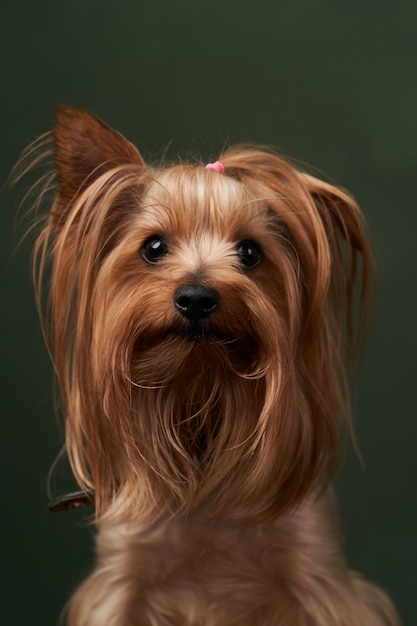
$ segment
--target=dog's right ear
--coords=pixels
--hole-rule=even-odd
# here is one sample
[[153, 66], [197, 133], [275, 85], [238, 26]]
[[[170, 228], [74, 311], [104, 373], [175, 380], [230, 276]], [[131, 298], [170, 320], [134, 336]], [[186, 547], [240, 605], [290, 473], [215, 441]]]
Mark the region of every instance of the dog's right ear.
[[137, 149], [121, 135], [101, 120], [83, 110], [69, 107], [59, 107], [55, 109], [56, 121], [53, 133], [55, 161], [57, 175], [59, 204], [66, 206], [70, 203], [74, 196], [108, 170], [121, 165], [135, 165], [142, 169], [144, 161]]

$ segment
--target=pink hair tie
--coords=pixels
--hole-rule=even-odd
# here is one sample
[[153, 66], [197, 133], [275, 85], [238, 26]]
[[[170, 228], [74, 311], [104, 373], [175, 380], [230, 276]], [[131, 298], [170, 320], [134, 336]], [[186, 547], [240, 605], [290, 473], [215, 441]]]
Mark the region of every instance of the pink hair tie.
[[225, 168], [223, 164], [219, 161], [217, 161], [215, 162], [206, 164], [205, 168], [208, 169], [213, 169], [222, 174], [225, 172]]

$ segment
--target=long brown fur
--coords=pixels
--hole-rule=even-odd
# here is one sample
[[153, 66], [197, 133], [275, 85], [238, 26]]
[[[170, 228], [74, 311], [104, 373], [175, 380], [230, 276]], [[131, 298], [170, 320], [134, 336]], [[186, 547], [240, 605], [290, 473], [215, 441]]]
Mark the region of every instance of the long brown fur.
[[[38, 302], [58, 379], [66, 420], [66, 447], [74, 474], [83, 491], [95, 491], [98, 555], [97, 568], [75, 594], [68, 611], [68, 626], [399, 626], [399, 618], [385, 594], [347, 569], [329, 485], [337, 463], [343, 434], [351, 432], [347, 373], [363, 345], [372, 282], [373, 262], [360, 209], [346, 192], [300, 171], [271, 152], [255, 147], [235, 147], [220, 156], [225, 173], [193, 164], [150, 167], [134, 146], [105, 124], [82, 110], [59, 108], [51, 141], [56, 167], [56, 194], [35, 248], [34, 261]], [[185, 284], [214, 288], [220, 300], [214, 312], [195, 324], [184, 318], [173, 304], [176, 291]], [[255, 267], [245, 267], [238, 252], [241, 241], [257, 242], [261, 256]], [[145, 257], [144, 247], [151, 237], [163, 238], [166, 253], [154, 263]], [[47, 275], [49, 296], [45, 311], [42, 298]]]

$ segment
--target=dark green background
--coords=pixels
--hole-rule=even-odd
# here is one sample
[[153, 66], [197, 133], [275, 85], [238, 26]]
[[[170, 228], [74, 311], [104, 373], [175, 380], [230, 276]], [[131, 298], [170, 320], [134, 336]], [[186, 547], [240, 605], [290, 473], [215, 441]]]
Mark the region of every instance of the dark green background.
[[[384, 0], [222, 0], [122, 0], [118, 2], [87, 0], [22, 2], [3, 0], [0, 11], [1, 46], [0, 151], [2, 183], [27, 142], [52, 126], [54, 104], [81, 106], [99, 115], [150, 153], [172, 141], [169, 154], [195, 152], [214, 157], [224, 144], [247, 140], [277, 145], [283, 152], [312, 163], [355, 194], [366, 214], [375, 241], [380, 271], [380, 286], [376, 320], [359, 386], [356, 416], [358, 436], [366, 467], [364, 472], [351, 454], [339, 481], [340, 500], [346, 526], [348, 555], [351, 565], [388, 588], [398, 604], [406, 625], [416, 624], [416, 386], [416, 238], [417, 96], [416, 59], [417, 2]], [[72, 512], [53, 515], [47, 512], [46, 477], [62, 441], [53, 414], [51, 399], [51, 369], [41, 337], [30, 284], [28, 242], [15, 252], [22, 230], [13, 231], [13, 221], [25, 188], [22, 183], [17, 190], [5, 190], [1, 196], [1, 232], [2, 434], [1, 593], [0, 622], [9, 626], [54, 626], [72, 589], [88, 570], [92, 557], [92, 530], [82, 525], [82, 514]], [[61, 469], [53, 481], [54, 491], [65, 489], [69, 479]]]

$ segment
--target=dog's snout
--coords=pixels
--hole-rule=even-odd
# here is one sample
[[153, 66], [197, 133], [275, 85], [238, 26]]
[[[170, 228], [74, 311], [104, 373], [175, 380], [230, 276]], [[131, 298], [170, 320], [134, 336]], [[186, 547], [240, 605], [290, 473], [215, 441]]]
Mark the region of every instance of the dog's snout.
[[174, 303], [177, 310], [185, 317], [190, 320], [196, 320], [203, 319], [211, 315], [217, 308], [219, 301], [219, 293], [214, 289], [210, 287], [201, 285], [184, 285], [175, 292]]

